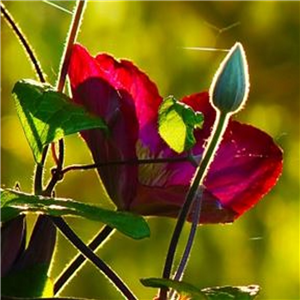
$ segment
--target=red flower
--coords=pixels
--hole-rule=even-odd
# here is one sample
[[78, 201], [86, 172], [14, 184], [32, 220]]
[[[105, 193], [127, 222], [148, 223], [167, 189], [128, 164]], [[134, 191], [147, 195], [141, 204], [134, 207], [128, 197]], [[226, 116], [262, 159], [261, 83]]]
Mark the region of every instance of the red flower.
[[[131, 62], [124, 60], [118, 61], [106, 54], [100, 54], [94, 58], [81, 45], [75, 45], [72, 54], [69, 73], [74, 101], [85, 106], [90, 112], [105, 118], [111, 133], [107, 135], [99, 130], [89, 130], [81, 133], [88, 146], [96, 163], [103, 163], [111, 161], [150, 158], [173, 158], [183, 156], [172, 151], [159, 136], [157, 131], [157, 112], [162, 99], [154, 83]], [[206, 179], [200, 222], [205, 223], [231, 222], [253, 206], [274, 186], [282, 170], [282, 151], [267, 134], [254, 127], [231, 120], [217, 154]], [[120, 210], [128, 210], [147, 215], [176, 216], [182, 205], [195, 169], [190, 161], [137, 165], [131, 164], [99, 167], [98, 171], [109, 195]], [[210, 133], [215, 116], [215, 112], [209, 102], [208, 93], [204, 92], [185, 97], [181, 100], [197, 111], [201, 111], [205, 116], [204, 129], [196, 131], [197, 144], [192, 149], [193, 156], [199, 158], [203, 152], [203, 148]]]

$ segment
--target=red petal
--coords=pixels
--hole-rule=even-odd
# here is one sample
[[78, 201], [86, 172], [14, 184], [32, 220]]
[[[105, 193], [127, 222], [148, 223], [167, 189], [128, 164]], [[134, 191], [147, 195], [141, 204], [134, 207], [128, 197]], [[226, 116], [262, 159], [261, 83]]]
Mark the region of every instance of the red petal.
[[116, 60], [107, 54], [99, 54], [96, 59], [101, 68], [102, 73], [101, 76], [111, 84], [116, 89], [121, 91], [123, 90], [131, 96], [133, 101], [139, 125], [139, 137], [141, 141], [151, 147], [155, 147], [159, 139], [157, 128], [157, 119], [158, 109], [162, 99], [155, 84], [151, 81], [147, 75], [139, 70], [132, 62], [125, 60]]
[[[200, 221], [204, 223], [210, 223], [231, 222], [258, 202], [276, 183], [281, 173], [282, 167], [282, 151], [267, 134], [251, 126], [242, 124], [235, 121], [230, 121], [221, 145], [212, 164], [205, 182], [206, 190], [204, 195]], [[143, 185], [139, 187], [137, 199], [132, 203], [132, 209], [147, 214], [155, 215], [176, 216], [184, 201], [187, 190], [195, 170], [189, 161], [159, 165], [148, 166], [147, 178], [140, 178]], [[208, 94], [202, 93], [185, 97], [183, 101], [192, 106], [195, 110], [203, 112], [205, 119], [204, 128], [196, 132], [197, 145], [192, 149], [193, 155], [202, 155], [203, 147], [210, 134], [216, 113], [208, 101]], [[173, 158], [178, 156], [161, 143], [159, 151], [153, 155]]]
[[[118, 161], [136, 158], [136, 143], [139, 138], [150, 146], [150, 141], [155, 144], [159, 139], [156, 127], [156, 122], [158, 107], [161, 100], [156, 87], [145, 74], [138, 70], [131, 62], [124, 60], [118, 62], [112, 57], [106, 54], [102, 54], [94, 58], [80, 45], [74, 45], [72, 53], [69, 72], [74, 101], [85, 106], [91, 112], [104, 118], [109, 126], [111, 133], [109, 137], [105, 136], [100, 130], [90, 130], [82, 133], [92, 153], [96, 163], [104, 163], [110, 161]], [[109, 195], [119, 208], [125, 209], [135, 195], [137, 182], [137, 166], [131, 165], [103, 167], [98, 169], [99, 173]]]
[[[141, 185], [139, 185], [137, 195], [137, 201], [133, 203], [132, 210], [143, 215], [156, 216], [178, 217], [179, 211], [182, 205], [188, 190], [188, 185], [176, 185], [164, 188]], [[201, 211], [199, 223], [203, 224], [208, 223], [223, 223], [232, 222], [236, 216], [235, 212], [222, 206], [217, 198], [211, 194], [208, 190], [205, 190], [203, 194]]]
[[[118, 161], [136, 158], [135, 145], [138, 138], [138, 124], [135, 111], [134, 103], [131, 96], [123, 90], [118, 92], [107, 80], [102, 78], [103, 70], [101, 65], [84, 48], [77, 44], [73, 48], [69, 70], [69, 75], [71, 83], [73, 98], [74, 102], [84, 105], [91, 112], [105, 119], [111, 132], [107, 135], [100, 130], [88, 130], [81, 133], [89, 147], [96, 163], [104, 163], [110, 161]], [[119, 208], [125, 209], [129, 200], [135, 196], [137, 180], [137, 167], [130, 165], [117, 165], [113, 166], [97, 168], [108, 194]]]
[[[214, 196], [218, 198], [222, 206], [235, 212], [237, 217], [255, 205], [276, 183], [282, 171], [283, 159], [282, 154], [282, 150], [278, 147], [270, 136], [257, 128], [231, 120], [228, 126], [224, 137], [212, 164], [205, 182], [206, 187]], [[197, 140], [202, 142], [208, 138], [211, 127], [215, 118], [215, 113], [208, 100], [202, 97], [198, 93], [182, 100], [192, 106], [195, 110], [202, 111], [205, 117], [204, 130], [197, 136]]]
[[282, 171], [282, 151], [267, 134], [254, 127], [234, 121], [231, 121], [207, 177], [205, 184], [207, 188], [220, 200], [223, 206], [231, 209], [236, 212], [238, 216], [242, 214], [256, 204], [276, 183]]

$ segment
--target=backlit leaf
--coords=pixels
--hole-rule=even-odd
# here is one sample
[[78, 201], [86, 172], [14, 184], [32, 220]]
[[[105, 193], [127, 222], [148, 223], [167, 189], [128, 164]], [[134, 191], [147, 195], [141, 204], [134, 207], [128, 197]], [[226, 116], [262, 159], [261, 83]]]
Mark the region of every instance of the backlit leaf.
[[47, 84], [43, 84], [32, 80], [20, 80], [15, 85], [12, 92], [15, 98], [17, 111], [26, 137], [33, 153], [36, 162], [39, 163], [41, 159], [41, 154], [45, 145], [63, 138], [65, 135], [69, 135], [83, 130], [95, 128], [101, 128], [107, 131], [107, 126], [101, 118], [93, 116], [82, 107], [71, 102], [67, 96], [54, 90], [54, 88]]
[[2, 223], [16, 217], [21, 214], [28, 213], [37, 213], [46, 214], [52, 216], [76, 216], [104, 223], [130, 237], [136, 239], [141, 239], [150, 236], [150, 230], [146, 221], [140, 216], [128, 212], [114, 211], [104, 209], [100, 207], [79, 202], [70, 199], [60, 198], [52, 198], [28, 194], [13, 190], [8, 189], [6, 190], [0, 189], [1, 193], [1, 213]]
[[203, 116], [200, 112], [196, 112], [189, 106], [176, 100], [172, 95], [164, 99], [159, 109], [159, 119], [158, 123], [159, 127], [159, 133], [165, 141], [172, 149], [178, 153], [188, 150], [193, 147], [196, 141], [193, 133], [194, 129], [201, 128], [203, 123]]
[[202, 288], [202, 292], [206, 295], [208, 300], [251, 300], [255, 298], [258, 294], [260, 289], [258, 285], [250, 285], [248, 286], [231, 286], [211, 287], [203, 289]]

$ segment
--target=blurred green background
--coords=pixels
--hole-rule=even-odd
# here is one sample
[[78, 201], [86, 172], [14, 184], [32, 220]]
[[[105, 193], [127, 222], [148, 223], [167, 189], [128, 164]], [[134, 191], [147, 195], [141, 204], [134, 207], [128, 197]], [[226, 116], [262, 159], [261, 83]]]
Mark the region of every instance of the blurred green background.
[[[236, 118], [241, 121], [253, 124], [269, 133], [284, 150], [284, 171], [277, 185], [257, 206], [231, 225], [222, 226], [214, 225], [200, 227], [188, 268], [184, 279], [198, 286], [260, 284], [262, 289], [259, 299], [299, 299], [299, 81], [299, 2], [245, 2], [241, 1], [229, 2], [112, 2], [88, 2], [78, 41], [86, 46], [92, 54], [103, 51], [111, 53], [117, 57], [131, 59], [154, 80], [163, 96], [173, 94], [179, 98], [208, 88], [214, 73], [225, 53], [187, 50], [183, 47], [206, 47], [229, 48], [237, 41], [242, 42], [246, 51], [250, 69], [251, 91], [247, 107]], [[2, 103], [1, 128], [2, 187], [13, 187], [17, 180], [24, 191], [31, 192], [34, 165], [32, 156], [17, 118], [13, 100], [10, 93], [15, 82], [23, 78], [35, 78], [34, 73], [21, 46], [7, 24], [1, 18], [1, 93]], [[150, 219], [151, 238], [136, 242], [116, 233], [98, 253], [110, 265], [123, 277], [140, 299], [152, 299], [156, 291], [144, 288], [139, 282], [139, 278], [160, 276], [171, 233], [175, 224], [173, 219]], [[41, 1], [4, 1], [6, 5], [34, 47], [50, 83], [54, 84], [71, 16]], [[65, 295], [105, 299], [121, 299], [120, 295], [97, 270], [88, 263], [61, 294]], [[83, 173], [70, 173], [57, 188], [57, 195], [88, 202], [99, 203], [103, 191], [94, 170]], [[87, 163], [91, 161], [87, 148], [76, 135], [66, 138], [67, 154], [67, 163]], [[50, 273], [55, 278], [76, 252], [69, 243], [59, 236], [54, 265]], [[86, 242], [103, 226], [94, 222], [69, 219], [72, 226]], [[71, 11], [74, 5], [73, 1], [55, 1]], [[50, 161], [45, 174], [49, 177]]]

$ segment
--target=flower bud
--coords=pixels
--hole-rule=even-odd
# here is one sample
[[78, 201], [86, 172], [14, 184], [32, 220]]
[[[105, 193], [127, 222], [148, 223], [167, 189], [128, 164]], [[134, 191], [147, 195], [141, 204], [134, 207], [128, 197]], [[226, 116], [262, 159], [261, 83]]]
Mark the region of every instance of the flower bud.
[[235, 113], [241, 109], [244, 105], [247, 99], [249, 92], [249, 80], [248, 67], [244, 50], [240, 43], [236, 43], [231, 49], [230, 51], [222, 62], [213, 79], [210, 89], [210, 99], [214, 107], [224, 113]]
[[1, 226], [1, 277], [5, 276], [10, 270], [13, 266], [19, 255], [24, 251], [25, 245], [26, 229], [24, 216], [19, 216], [17, 218], [4, 223]]
[[41, 215], [37, 220], [32, 233], [30, 239], [29, 243], [26, 249], [23, 253], [16, 265], [15, 268], [19, 270], [26, 269], [38, 264], [42, 264], [49, 267], [54, 251], [55, 244], [56, 240], [56, 229], [51, 220], [51, 219], [46, 216]]

